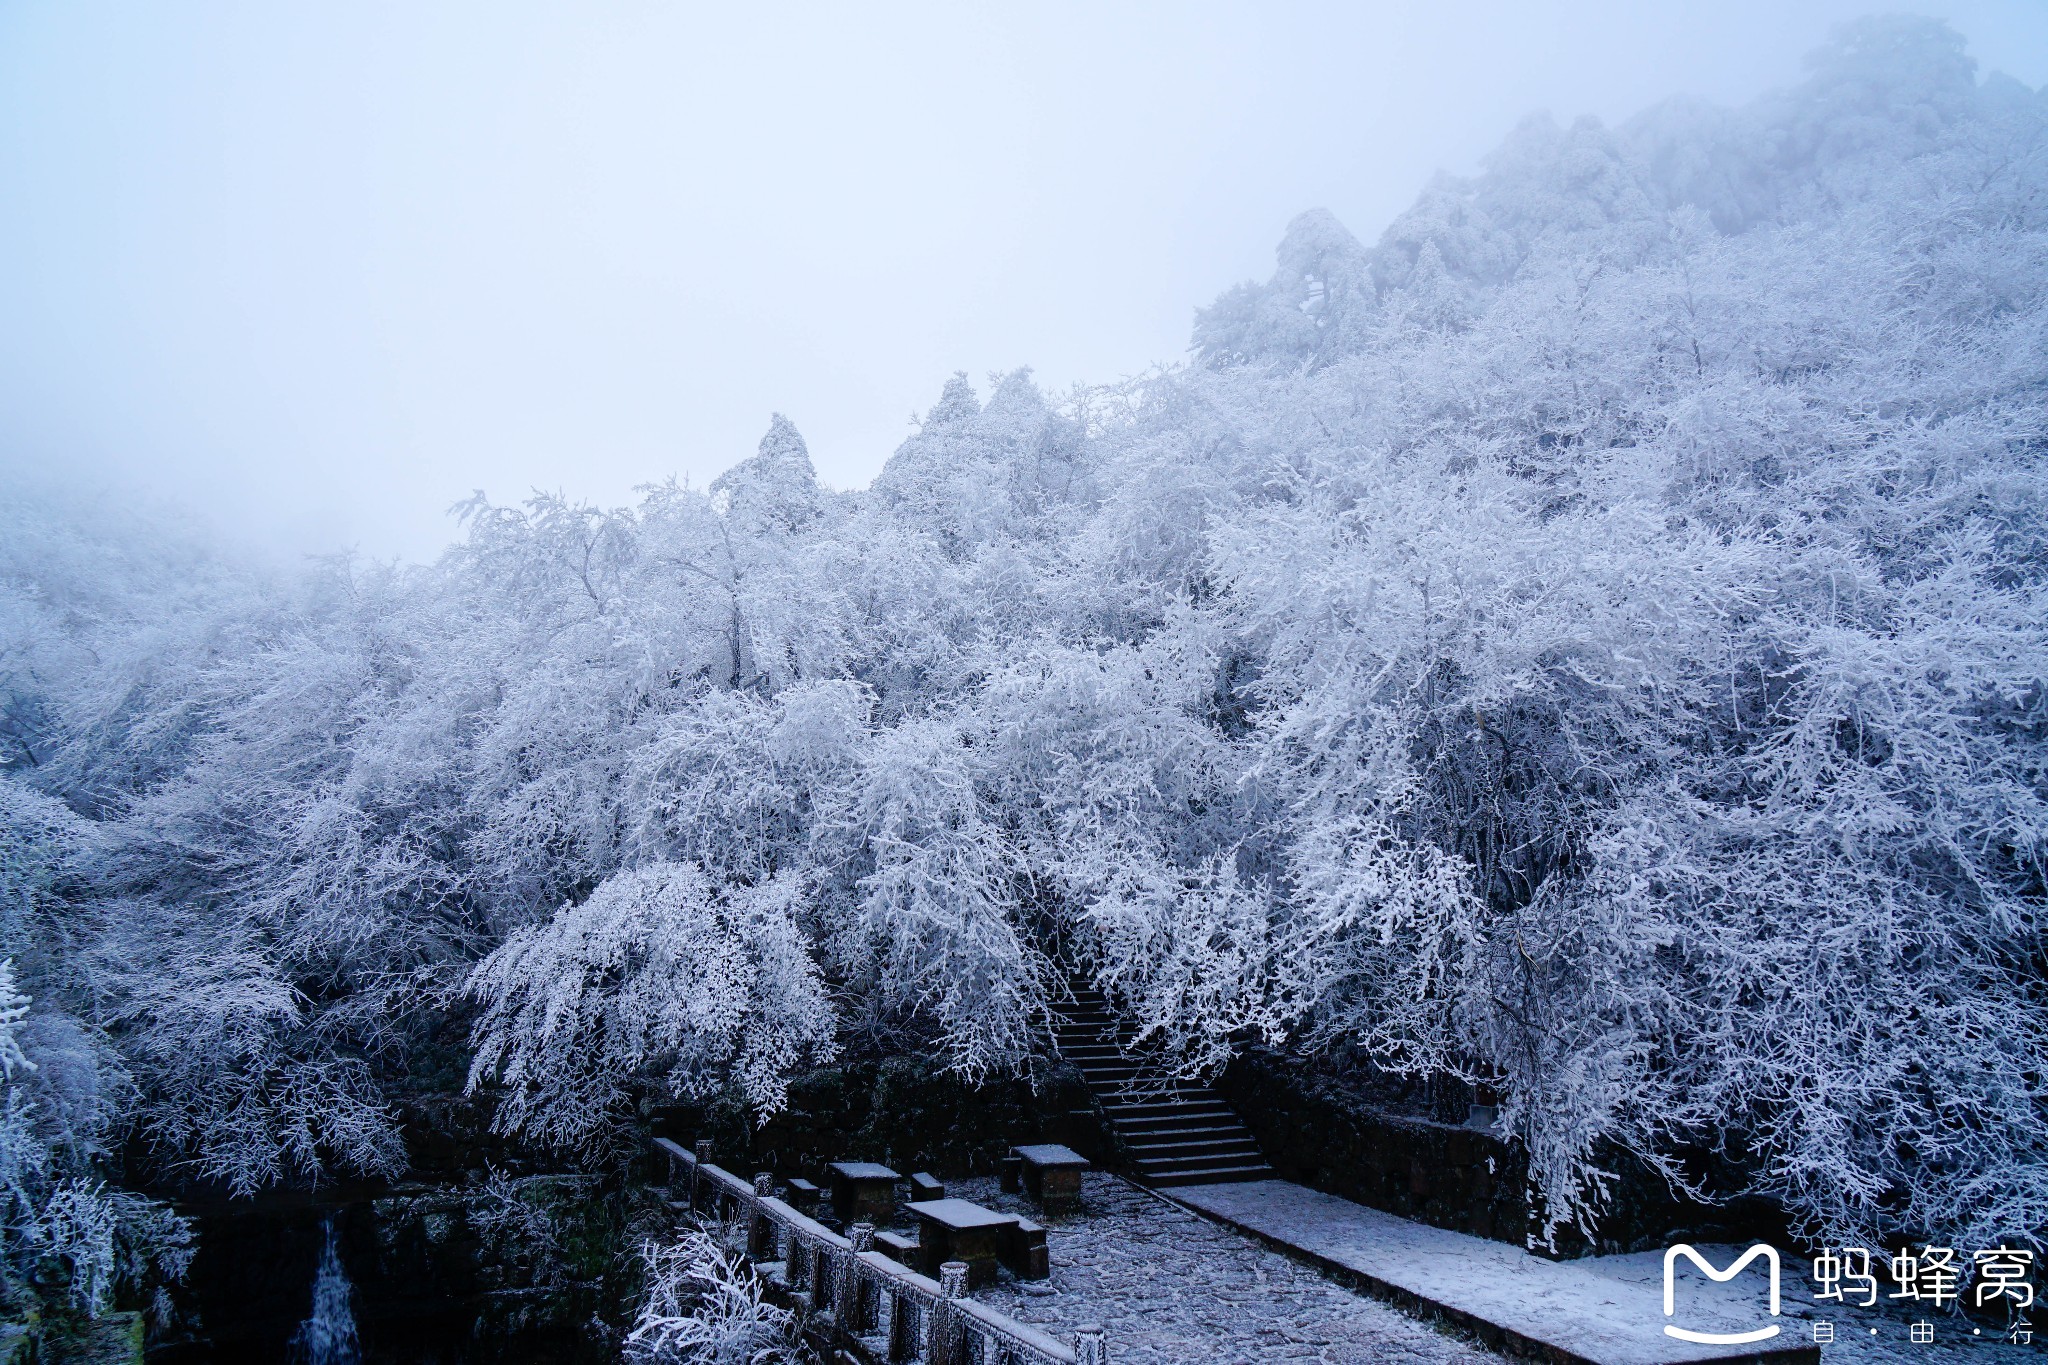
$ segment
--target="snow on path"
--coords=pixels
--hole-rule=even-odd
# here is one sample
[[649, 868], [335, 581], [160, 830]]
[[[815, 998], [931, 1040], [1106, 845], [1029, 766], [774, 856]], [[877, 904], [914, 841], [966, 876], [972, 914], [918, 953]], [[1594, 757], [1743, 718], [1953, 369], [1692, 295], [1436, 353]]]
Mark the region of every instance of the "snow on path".
[[1317, 1270], [1266, 1248], [1254, 1239], [1170, 1203], [1113, 1175], [1093, 1171], [1084, 1176], [1082, 1208], [1070, 1216], [1044, 1217], [988, 1179], [949, 1182], [949, 1192], [992, 1208], [1026, 1214], [1047, 1224], [1052, 1276], [1040, 1283], [1004, 1280], [974, 1294], [974, 1299], [1068, 1341], [1077, 1326], [1093, 1322], [1105, 1326], [1110, 1356], [1119, 1365], [1236, 1365], [1240, 1362], [1292, 1361], [1347, 1365], [1500, 1365], [1500, 1357], [1329, 1280]]
[[[1819, 1358], [1806, 1323], [1781, 1317], [1778, 1336], [1752, 1345], [1716, 1346], [1684, 1342], [1665, 1335], [1662, 1302], [1661, 1256], [1652, 1253], [1655, 1275], [1593, 1273], [1582, 1263], [1548, 1261], [1513, 1246], [1421, 1224], [1282, 1180], [1176, 1188], [1170, 1194], [1196, 1208], [1384, 1286], [1509, 1333], [1512, 1337], [1594, 1365], [1691, 1365], [1695, 1362], [1749, 1360], [1812, 1362]], [[1733, 1286], [1716, 1294], [1697, 1278], [1688, 1279], [1682, 1325], [1705, 1331], [1737, 1331], [1773, 1322], [1758, 1311], [1747, 1290]], [[1763, 1279], [1759, 1269], [1742, 1278]]]

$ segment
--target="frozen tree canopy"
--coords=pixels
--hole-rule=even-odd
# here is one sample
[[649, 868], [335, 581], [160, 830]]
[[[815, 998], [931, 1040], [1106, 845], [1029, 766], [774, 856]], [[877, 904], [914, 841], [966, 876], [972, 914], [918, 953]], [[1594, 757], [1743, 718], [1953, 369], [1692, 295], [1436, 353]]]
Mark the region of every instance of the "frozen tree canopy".
[[1237, 287], [1199, 313], [1187, 366], [1056, 398], [1017, 372], [981, 390], [957, 375], [868, 491], [827, 491], [787, 420], [707, 491], [663, 484], [631, 507], [469, 504], [464, 542], [430, 567], [331, 562], [293, 579], [265, 578], [163, 526], [45, 500], [0, 500], [0, 946], [0, 1063], [16, 1238], [36, 1237], [116, 1128], [133, 1127], [165, 1164], [244, 1190], [330, 1171], [395, 1171], [410, 1061], [448, 1019], [470, 1029], [473, 1086], [509, 1134], [597, 1152], [637, 1104], [731, 1087], [771, 1111], [791, 1070], [881, 1037], [976, 1077], [1023, 1069], [1048, 1049], [1045, 1006], [1070, 970], [1086, 972], [1197, 1069], [1250, 1039], [1362, 1049], [1390, 1069], [1462, 1077], [1497, 1090], [1556, 1221], [1596, 1216], [1612, 1152], [1683, 1173], [1676, 1152], [1717, 1149], [1812, 1233], [1931, 1233], [1975, 1246], [2048, 1227], [2048, 986], [2041, 952], [2048, 839], [2048, 97], [1973, 68], [1944, 26], [1886, 19], [1848, 30], [1798, 86], [1734, 111], [1675, 101], [1616, 127], [1524, 123], [1475, 178], [1439, 180], [1370, 246], [1320, 210], [1290, 225], [1271, 281]]

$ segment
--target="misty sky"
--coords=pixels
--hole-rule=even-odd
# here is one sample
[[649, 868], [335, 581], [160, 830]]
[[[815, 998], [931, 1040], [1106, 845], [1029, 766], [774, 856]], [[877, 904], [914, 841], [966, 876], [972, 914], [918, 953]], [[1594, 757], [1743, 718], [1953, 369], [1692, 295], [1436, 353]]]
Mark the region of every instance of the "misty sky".
[[[1528, 111], [1619, 119], [1674, 92], [1733, 103], [1800, 77], [1800, 58], [1838, 22], [1881, 6], [1825, 0], [1718, 0], [1707, 3], [996, 5], [0, 4], [0, 460], [103, 485], [136, 485], [181, 499], [266, 549], [429, 557], [455, 533], [445, 509], [476, 487], [507, 501], [538, 485], [609, 504], [670, 473], [702, 484], [752, 449], [776, 409], [796, 421], [828, 483], [864, 485], [952, 372], [1032, 367], [1048, 386], [1111, 378], [1182, 357], [1193, 309], [1239, 279], [1266, 276], [1284, 223], [1302, 208], [1325, 205], [1370, 241], [1436, 169], [1468, 170]], [[2048, 84], [2048, 2], [1912, 5], [1955, 23], [1983, 67]]]

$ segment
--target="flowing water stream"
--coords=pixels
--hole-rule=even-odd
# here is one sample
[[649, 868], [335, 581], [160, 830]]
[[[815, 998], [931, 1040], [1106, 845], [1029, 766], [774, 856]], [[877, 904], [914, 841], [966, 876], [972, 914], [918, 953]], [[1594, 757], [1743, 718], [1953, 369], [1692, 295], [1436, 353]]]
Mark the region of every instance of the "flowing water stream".
[[360, 1365], [361, 1349], [351, 1303], [353, 1289], [340, 1258], [336, 1230], [331, 1216], [322, 1221], [323, 1249], [313, 1282], [311, 1313], [301, 1324], [293, 1339], [292, 1359], [302, 1365]]

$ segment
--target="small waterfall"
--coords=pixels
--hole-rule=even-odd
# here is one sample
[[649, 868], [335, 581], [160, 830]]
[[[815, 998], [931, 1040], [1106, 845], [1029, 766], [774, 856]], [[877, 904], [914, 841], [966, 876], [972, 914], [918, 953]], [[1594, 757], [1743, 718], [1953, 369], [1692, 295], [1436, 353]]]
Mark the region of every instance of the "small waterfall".
[[352, 1289], [339, 1255], [337, 1234], [331, 1216], [323, 1220], [324, 1247], [312, 1287], [311, 1315], [303, 1321], [292, 1341], [292, 1359], [305, 1365], [360, 1365], [360, 1345], [351, 1307]]

